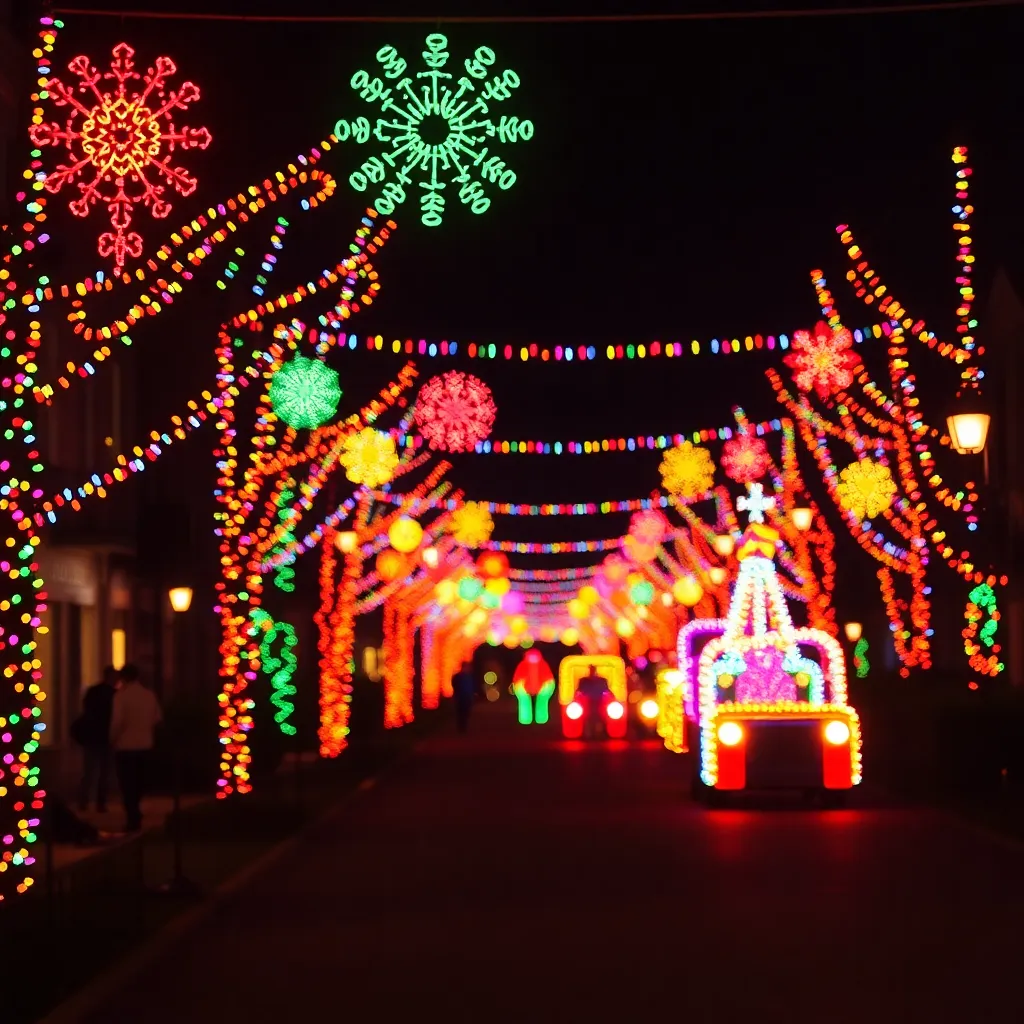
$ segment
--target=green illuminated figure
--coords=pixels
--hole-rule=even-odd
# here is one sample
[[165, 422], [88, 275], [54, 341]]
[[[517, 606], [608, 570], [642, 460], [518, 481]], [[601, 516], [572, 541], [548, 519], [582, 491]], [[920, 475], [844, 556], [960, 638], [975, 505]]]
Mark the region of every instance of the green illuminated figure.
[[449, 58], [446, 35], [435, 33], [427, 36], [422, 57], [427, 70], [406, 74], [409, 63], [387, 44], [376, 53], [384, 79], [359, 69], [349, 82], [364, 101], [381, 106], [373, 127], [366, 117], [337, 121], [333, 134], [340, 142], [366, 143], [372, 138], [383, 145], [379, 156], [372, 156], [348, 177], [353, 190], [365, 193], [373, 184], [371, 204], [380, 215], [389, 216], [408, 198], [406, 188], [416, 183], [420, 188], [421, 223], [432, 228], [441, 225], [446, 206], [445, 190], [450, 183], [460, 202], [476, 214], [483, 214], [490, 206], [484, 183], [496, 184], [500, 190], [510, 189], [517, 177], [494, 148], [497, 143], [510, 144], [533, 138], [534, 123], [511, 116], [491, 117], [492, 106], [508, 99], [520, 84], [519, 76], [510, 69], [491, 75], [496, 59], [494, 51], [481, 45], [460, 69], [444, 70]]
[[554, 673], [536, 650], [529, 650], [516, 669], [513, 678], [513, 691], [517, 697], [519, 722], [524, 725], [536, 724], [542, 725], [549, 721], [549, 701], [555, 689]]

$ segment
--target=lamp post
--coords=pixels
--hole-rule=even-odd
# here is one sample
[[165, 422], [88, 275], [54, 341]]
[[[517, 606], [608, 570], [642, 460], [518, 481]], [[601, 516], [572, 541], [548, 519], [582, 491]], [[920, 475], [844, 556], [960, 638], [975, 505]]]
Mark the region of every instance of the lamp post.
[[[173, 875], [170, 881], [160, 887], [160, 892], [166, 895], [195, 898], [200, 895], [199, 887], [184, 875], [183, 864], [183, 826], [181, 812], [182, 778], [181, 735], [173, 736], [172, 768], [173, 776], [171, 828], [173, 859]], [[177, 586], [169, 589], [168, 596], [176, 620], [191, 607], [193, 592], [191, 587]], [[176, 621], [174, 631], [174, 666], [176, 675], [180, 676], [179, 653], [181, 649], [180, 639]]]

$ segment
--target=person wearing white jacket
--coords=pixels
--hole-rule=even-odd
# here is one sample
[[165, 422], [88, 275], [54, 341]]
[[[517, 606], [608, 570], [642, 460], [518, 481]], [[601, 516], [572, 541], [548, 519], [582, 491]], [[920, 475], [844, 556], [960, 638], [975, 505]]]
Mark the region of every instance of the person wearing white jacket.
[[110, 730], [110, 740], [114, 755], [116, 772], [126, 815], [126, 830], [132, 833], [142, 829], [141, 801], [145, 793], [149, 766], [155, 741], [155, 729], [162, 719], [162, 712], [156, 695], [142, 684], [137, 666], [125, 665], [121, 672], [122, 685], [114, 696]]

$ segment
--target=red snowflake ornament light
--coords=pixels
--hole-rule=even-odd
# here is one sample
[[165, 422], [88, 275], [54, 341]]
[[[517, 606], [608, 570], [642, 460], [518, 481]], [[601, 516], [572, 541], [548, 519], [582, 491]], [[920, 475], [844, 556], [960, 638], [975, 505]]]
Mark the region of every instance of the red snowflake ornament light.
[[735, 481], [744, 484], [754, 482], [762, 478], [767, 470], [769, 461], [769, 454], [765, 442], [759, 437], [741, 433], [724, 443], [721, 461], [725, 474]]
[[416, 401], [414, 419], [420, 433], [432, 449], [453, 452], [471, 452], [477, 443], [488, 438], [497, 412], [489, 387], [476, 377], [459, 371], [450, 371], [428, 381], [420, 391]]
[[854, 371], [861, 361], [853, 349], [853, 338], [850, 331], [844, 327], [834, 331], [826, 322], [818, 322], [812, 332], [800, 330], [794, 332], [792, 347], [793, 351], [784, 358], [785, 363], [794, 371], [793, 378], [798, 388], [806, 392], [814, 389], [822, 400], [838, 391], [849, 387], [853, 380]]
[[[126, 259], [142, 256], [142, 236], [131, 229], [133, 206], [142, 203], [154, 218], [166, 218], [173, 207], [166, 197], [168, 189], [188, 197], [195, 189], [198, 181], [183, 167], [170, 164], [175, 150], [206, 149], [212, 138], [206, 127], [175, 126], [174, 111], [183, 111], [200, 98], [200, 89], [189, 80], [174, 91], [166, 80], [178, 70], [173, 60], [163, 55], [143, 75], [134, 70], [134, 49], [124, 42], [113, 48], [109, 70], [100, 73], [85, 55], [75, 57], [67, 67], [80, 80], [72, 87], [53, 77], [47, 87], [56, 106], [69, 108], [65, 123], [33, 124], [29, 133], [34, 145], [62, 147], [68, 152], [68, 163], [61, 163], [44, 178], [47, 191], [54, 193], [75, 182], [80, 195], [68, 204], [74, 216], [87, 217], [93, 204], [102, 204], [108, 209], [112, 230], [101, 234], [97, 244], [101, 257], [113, 257], [116, 271], [122, 270]], [[106, 82], [113, 83], [109, 91], [100, 87]]]

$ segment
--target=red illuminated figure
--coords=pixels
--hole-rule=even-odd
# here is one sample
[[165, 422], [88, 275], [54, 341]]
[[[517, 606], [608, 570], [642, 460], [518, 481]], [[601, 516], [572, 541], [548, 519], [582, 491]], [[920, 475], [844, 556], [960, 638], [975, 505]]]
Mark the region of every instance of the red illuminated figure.
[[513, 678], [513, 689], [518, 701], [519, 724], [546, 724], [549, 719], [548, 705], [555, 688], [554, 673], [536, 650], [529, 650], [516, 668]]
[[69, 203], [73, 215], [85, 218], [93, 205], [103, 205], [109, 213], [112, 230], [99, 235], [99, 255], [112, 256], [118, 272], [127, 259], [142, 256], [142, 236], [132, 229], [132, 206], [142, 203], [155, 218], [166, 218], [171, 209], [168, 192], [188, 196], [196, 189], [197, 181], [183, 166], [173, 164], [177, 150], [206, 149], [212, 139], [207, 129], [176, 125], [174, 117], [201, 97], [199, 88], [188, 80], [175, 89], [166, 80], [178, 70], [173, 60], [163, 55], [143, 75], [134, 70], [134, 48], [122, 42], [114, 48], [109, 70], [100, 72], [85, 55], [74, 58], [67, 67], [79, 81], [70, 85], [51, 77], [48, 87], [51, 99], [59, 107], [69, 108], [64, 122], [33, 124], [29, 134], [36, 147], [50, 145], [66, 151], [67, 160], [45, 176], [45, 189], [53, 194], [74, 182], [79, 195]]

